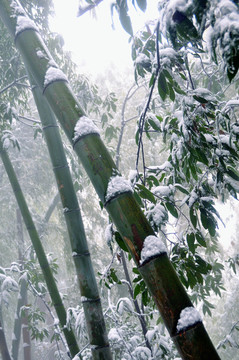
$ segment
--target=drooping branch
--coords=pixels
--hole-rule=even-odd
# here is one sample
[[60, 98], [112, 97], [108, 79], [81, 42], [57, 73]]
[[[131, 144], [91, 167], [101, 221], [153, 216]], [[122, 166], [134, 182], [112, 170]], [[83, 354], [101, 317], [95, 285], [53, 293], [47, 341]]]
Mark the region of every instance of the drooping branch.
[[103, 0], [94, 0], [93, 3], [94, 4], [89, 4], [83, 7], [80, 5], [79, 4], [77, 16], [79, 17], [83, 15], [85, 13], [93, 9], [100, 4]]

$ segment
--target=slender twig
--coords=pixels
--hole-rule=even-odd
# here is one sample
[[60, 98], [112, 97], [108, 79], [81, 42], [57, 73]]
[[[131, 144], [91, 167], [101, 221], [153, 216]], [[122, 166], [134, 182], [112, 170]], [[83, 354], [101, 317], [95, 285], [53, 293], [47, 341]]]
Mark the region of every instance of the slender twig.
[[142, 113], [141, 114], [139, 122], [139, 132], [140, 130], [139, 137], [138, 148], [137, 152], [136, 163], [136, 169], [138, 173], [139, 158], [140, 152], [143, 145], [142, 137], [143, 135], [143, 131], [146, 115], [149, 108], [153, 93], [156, 82], [157, 81], [161, 66], [160, 64], [159, 47], [159, 20], [156, 27], [156, 45], [157, 63], [157, 67], [155, 71], [155, 75], [151, 88], [146, 104]]
[[[29, 279], [27, 280], [30, 286], [30, 287], [35, 295], [36, 296], [40, 298], [44, 304], [50, 315], [53, 321], [55, 318], [50, 307], [47, 302], [44, 298], [43, 294], [42, 294], [39, 292], [37, 290]], [[64, 346], [69, 357], [71, 358], [69, 350], [67, 345], [61, 333], [61, 330], [59, 326], [60, 325], [54, 324], [54, 328], [55, 326], [58, 330], [58, 333], [62, 343], [63, 343]], [[56, 343], [58, 343], [58, 341], [56, 338]]]
[[18, 117], [33, 123], [39, 123], [40, 125], [41, 121], [39, 121], [39, 120], [27, 117], [26, 116], [18, 115]]
[[23, 79], [27, 78], [26, 74], [25, 76], [23, 76], [18, 79], [16, 79], [11, 83], [4, 88], [0, 90], [0, 94], [1, 94], [7, 90], [11, 87], [14, 86], [19, 85], [27, 87], [29, 87], [28, 85], [24, 84], [19, 84], [18, 82]]

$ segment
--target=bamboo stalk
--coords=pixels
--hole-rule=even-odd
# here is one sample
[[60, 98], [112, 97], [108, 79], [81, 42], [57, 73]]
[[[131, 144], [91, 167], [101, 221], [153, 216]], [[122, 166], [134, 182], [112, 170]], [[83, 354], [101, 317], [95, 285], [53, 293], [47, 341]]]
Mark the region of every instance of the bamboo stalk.
[[15, 172], [8, 155], [6, 151], [2, 148], [2, 144], [0, 144], [0, 153], [5, 169], [7, 173], [19, 207], [26, 227], [31, 240], [39, 262], [41, 269], [43, 273], [50, 296], [64, 334], [71, 356], [74, 357], [79, 351], [79, 350], [75, 336], [72, 330], [68, 330], [66, 326], [66, 312], [60, 295], [53, 275], [39, 237], [26, 202], [19, 183], [16, 176]]
[[86, 238], [83, 223], [77, 198], [66, 157], [59, 130], [54, 115], [47, 102], [41, 93], [38, 86], [34, 82], [31, 76], [29, 77], [35, 101], [42, 124], [45, 138], [49, 152], [61, 200], [68, 231], [74, 261], [77, 274], [77, 278], [82, 298], [82, 301], [93, 359], [98, 360], [103, 359], [108, 360], [112, 360], [101, 303]]
[[0, 351], [2, 358], [2, 360], [12, 360], [10, 356], [6, 340], [5, 334], [3, 329], [3, 325], [1, 321], [1, 316], [0, 318]]
[[[154, 232], [134, 198], [133, 194], [128, 191], [117, 191], [110, 199], [106, 198], [108, 186], [112, 177], [119, 173], [108, 151], [96, 131], [91, 131], [75, 137], [74, 131], [79, 118], [81, 125], [85, 120], [90, 124], [90, 119], [84, 118], [84, 113], [68, 85], [67, 79], [59, 69], [54, 70], [57, 76], [48, 77], [52, 69], [53, 59], [33, 23], [25, 22], [25, 26], [19, 27], [20, 16], [26, 17], [23, 10], [18, 7], [19, 3], [13, 0], [0, 0], [0, 16], [14, 38], [16, 45], [20, 51], [27, 67], [30, 71], [38, 85], [42, 90], [52, 109], [77, 153], [91, 180], [99, 197], [112, 219], [125, 242], [157, 305], [167, 328], [175, 343], [182, 358], [186, 360], [192, 359], [197, 360], [207, 359], [214, 360], [220, 359], [201, 321], [199, 325], [195, 323], [193, 328], [200, 328], [200, 335], [188, 328], [183, 333], [183, 341], [179, 341], [182, 333], [177, 331], [177, 325], [181, 312], [186, 307], [191, 307], [191, 302], [176, 273], [168, 258], [165, 254], [157, 254], [157, 260], [153, 258], [143, 264], [140, 263], [141, 253], [145, 239], [150, 235], [154, 235]], [[165, 275], [171, 285], [169, 288], [163, 279]], [[165, 271], [161, 272], [161, 263], [163, 263]], [[203, 356], [199, 349], [205, 348]], [[190, 348], [183, 344], [191, 344]]]

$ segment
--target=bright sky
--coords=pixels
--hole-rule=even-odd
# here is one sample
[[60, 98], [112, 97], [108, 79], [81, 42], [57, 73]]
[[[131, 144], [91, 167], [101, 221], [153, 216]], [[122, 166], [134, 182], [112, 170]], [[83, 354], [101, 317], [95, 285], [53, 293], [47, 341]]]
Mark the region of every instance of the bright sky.
[[[65, 41], [65, 49], [72, 52], [73, 59], [80, 67], [81, 71], [87, 71], [95, 75], [106, 70], [113, 62], [119, 70], [128, 67], [132, 64], [131, 59], [131, 50], [128, 42], [129, 36], [123, 29], [118, 19], [118, 15], [115, 11], [114, 18], [115, 32], [112, 28], [111, 12], [110, 7], [112, 0], [105, 0], [96, 8], [95, 15], [91, 13], [86, 13], [80, 17], [77, 17], [78, 5], [78, 0], [67, 0], [67, 2], [60, 0], [54, 0], [56, 16], [51, 22], [51, 28], [62, 35]], [[158, 0], [148, 0], [148, 7], [145, 13], [138, 9], [130, 8], [130, 13], [133, 20], [133, 27], [135, 32], [142, 27], [145, 21], [159, 17], [157, 6]]]

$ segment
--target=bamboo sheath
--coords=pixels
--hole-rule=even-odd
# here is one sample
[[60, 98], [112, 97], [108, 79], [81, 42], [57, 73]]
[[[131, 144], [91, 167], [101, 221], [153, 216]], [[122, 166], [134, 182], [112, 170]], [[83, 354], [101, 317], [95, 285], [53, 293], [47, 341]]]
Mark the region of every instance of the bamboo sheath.
[[[16, 30], [19, 11], [16, 11], [16, 1], [0, 0], [0, 16], [14, 38], [17, 47], [21, 53], [25, 63], [43, 93], [74, 148], [89, 176], [101, 201], [105, 204], [105, 207], [125, 242], [157, 305], [167, 328], [177, 347], [182, 359], [191, 360], [203, 360], [207, 359], [214, 360], [220, 359], [201, 322], [194, 324], [191, 328], [179, 333], [176, 330], [181, 311], [187, 306], [192, 306], [185, 290], [177, 276], [174, 269], [166, 255], [160, 255], [155, 259], [151, 259], [143, 265], [139, 263], [142, 247], [146, 237], [153, 234], [153, 230], [135, 200], [132, 193], [117, 193], [111, 201], [105, 202], [108, 184], [112, 176], [118, 172], [116, 166], [98, 134], [91, 134], [80, 137], [73, 141], [75, 127], [78, 119], [85, 115], [69, 86], [67, 80], [62, 77], [51, 82], [45, 83], [45, 76], [50, 64], [53, 60], [46, 46], [40, 36], [36, 28], [30, 24], [21, 31]], [[44, 56], [39, 57], [39, 49]]]
[[32, 78], [32, 76], [29, 76], [35, 101], [42, 124], [45, 138], [51, 159], [56, 180], [61, 199], [71, 245], [78, 280], [87, 327], [88, 333], [93, 359], [111, 360], [112, 358], [108, 340], [100, 298], [88, 247], [81, 215], [78, 202], [66, 157], [59, 130], [53, 113], [46, 100]]
[[46, 256], [37, 231], [33, 221], [18, 180], [17, 179], [15, 172], [8, 155], [6, 151], [2, 148], [2, 144], [0, 144], [0, 153], [5, 169], [7, 173], [13, 190], [26, 227], [34, 249], [36, 253], [41, 269], [43, 273], [50, 296], [61, 326], [64, 334], [69, 351], [73, 358], [79, 351], [79, 350], [75, 336], [71, 329], [67, 329], [66, 324], [66, 312], [60, 295], [53, 275], [51, 270]]

